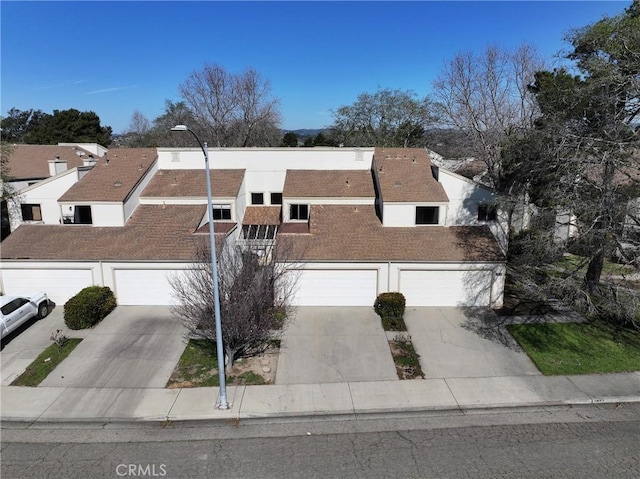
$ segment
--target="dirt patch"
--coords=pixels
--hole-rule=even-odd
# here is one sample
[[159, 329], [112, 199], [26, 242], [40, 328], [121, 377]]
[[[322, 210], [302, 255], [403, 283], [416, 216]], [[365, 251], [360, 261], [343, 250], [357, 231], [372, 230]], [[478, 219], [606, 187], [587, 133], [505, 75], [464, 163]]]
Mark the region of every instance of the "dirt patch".
[[271, 384], [275, 383], [275, 379], [279, 355], [279, 349], [272, 349], [259, 356], [248, 358], [244, 358], [238, 361], [236, 361], [231, 371], [228, 375], [228, 384], [240, 385], [247, 384]]
[[416, 353], [411, 341], [401, 337], [400, 340], [389, 341], [390, 348], [394, 361], [398, 378], [402, 380], [409, 379], [425, 379], [425, 376], [421, 368], [419, 361], [420, 356]]

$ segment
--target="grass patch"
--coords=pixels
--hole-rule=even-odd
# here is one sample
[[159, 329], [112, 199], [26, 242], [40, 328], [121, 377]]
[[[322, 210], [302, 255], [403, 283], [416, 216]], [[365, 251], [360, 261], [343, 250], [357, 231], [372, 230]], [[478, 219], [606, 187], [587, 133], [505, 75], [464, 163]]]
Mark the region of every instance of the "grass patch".
[[563, 323], [515, 324], [506, 326], [509, 331], [544, 375], [564, 375], [627, 372], [640, 370], [640, 332], [619, 328], [600, 320], [588, 323]]
[[39, 385], [55, 368], [59, 364], [69, 355], [82, 340], [79, 338], [69, 338], [62, 347], [54, 343], [49, 346], [26, 368], [25, 372], [15, 379], [11, 384], [13, 386], [27, 386], [34, 387]]
[[[166, 386], [168, 388], [214, 387], [219, 385], [217, 354], [215, 347], [211, 342], [201, 339], [191, 339], [188, 343]], [[269, 383], [261, 375], [251, 371], [245, 371], [240, 373], [227, 375], [226, 380], [227, 385], [260, 385]], [[280, 340], [273, 340], [270, 344], [271, 348], [277, 349], [280, 345]]]
[[190, 339], [182, 355], [167, 384], [167, 388], [192, 387], [208, 387], [219, 386], [219, 380], [217, 372], [217, 355], [215, 347], [211, 342], [203, 339]]
[[[588, 264], [588, 260], [581, 256], [568, 253], [564, 255], [563, 259], [556, 264], [558, 267], [572, 271], [586, 272]], [[633, 274], [638, 271], [632, 266], [609, 261], [605, 261], [603, 267], [603, 275], [623, 275], [627, 276]]]
[[408, 337], [404, 335], [400, 335], [393, 341], [389, 342], [396, 369], [399, 379], [407, 379], [426, 378], [421, 368], [419, 360], [420, 357], [417, 353], [412, 343]]

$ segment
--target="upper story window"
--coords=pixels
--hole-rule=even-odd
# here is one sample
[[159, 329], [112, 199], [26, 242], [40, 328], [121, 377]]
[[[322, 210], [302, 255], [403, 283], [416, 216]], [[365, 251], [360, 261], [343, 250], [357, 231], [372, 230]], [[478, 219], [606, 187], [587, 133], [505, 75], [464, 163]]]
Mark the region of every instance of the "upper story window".
[[41, 206], [38, 204], [21, 204], [21, 208], [22, 216], [23, 221], [42, 221]]
[[227, 204], [215, 205], [214, 203], [213, 208], [213, 220], [231, 220], [231, 205]]
[[282, 204], [282, 193], [271, 193], [271, 204], [274, 205], [278, 205]]
[[477, 221], [497, 221], [497, 207], [494, 205], [480, 204], [478, 207], [478, 212]]
[[437, 225], [439, 221], [439, 206], [417, 206], [416, 209], [416, 216], [415, 221], [416, 225]]
[[251, 204], [254, 205], [263, 205], [264, 203], [264, 194], [262, 193], [251, 193]]
[[275, 239], [277, 231], [277, 225], [243, 225], [242, 230], [242, 235], [243, 239], [248, 240], [271, 240]]
[[92, 217], [91, 206], [75, 206], [74, 221], [75, 224], [92, 224]]
[[308, 220], [309, 216], [309, 206], [306, 204], [290, 204], [290, 220]]

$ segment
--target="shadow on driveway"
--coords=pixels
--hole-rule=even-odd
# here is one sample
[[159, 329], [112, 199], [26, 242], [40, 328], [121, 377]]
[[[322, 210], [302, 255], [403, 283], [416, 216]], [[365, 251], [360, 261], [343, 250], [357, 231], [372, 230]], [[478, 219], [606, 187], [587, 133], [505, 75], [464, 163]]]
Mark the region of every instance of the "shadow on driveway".
[[513, 376], [541, 375], [533, 363], [510, 336], [501, 338], [502, 342], [486, 338], [469, 328], [469, 324], [483, 324], [491, 312], [481, 309], [473, 309], [450, 307], [408, 307], [405, 313], [405, 322], [415, 348], [420, 357], [421, 365], [427, 379], [434, 378], [494, 377]]

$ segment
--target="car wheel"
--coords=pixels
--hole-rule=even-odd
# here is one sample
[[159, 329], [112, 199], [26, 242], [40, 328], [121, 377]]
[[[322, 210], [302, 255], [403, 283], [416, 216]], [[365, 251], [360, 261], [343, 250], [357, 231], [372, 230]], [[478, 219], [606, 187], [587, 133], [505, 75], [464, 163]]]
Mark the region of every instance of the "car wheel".
[[44, 302], [39, 305], [38, 312], [38, 319], [41, 319], [47, 316], [49, 312], [49, 307], [47, 302]]

